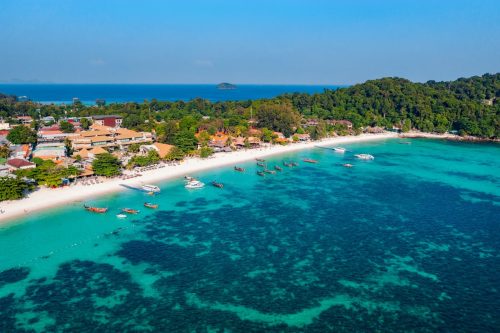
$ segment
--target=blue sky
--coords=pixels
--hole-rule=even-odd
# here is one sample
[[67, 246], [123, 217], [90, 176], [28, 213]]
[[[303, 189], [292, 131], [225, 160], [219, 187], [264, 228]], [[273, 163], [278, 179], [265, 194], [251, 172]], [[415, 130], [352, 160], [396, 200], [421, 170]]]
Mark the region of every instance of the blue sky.
[[345, 0], [339, 1], [307, 0], [198, 0], [135, 0], [0, 0], [0, 81], [15, 79], [67, 83], [212, 83], [223, 82], [269, 84], [350, 84], [386, 76], [404, 77], [415, 81], [442, 80], [500, 71], [500, 0], [392, 0]]

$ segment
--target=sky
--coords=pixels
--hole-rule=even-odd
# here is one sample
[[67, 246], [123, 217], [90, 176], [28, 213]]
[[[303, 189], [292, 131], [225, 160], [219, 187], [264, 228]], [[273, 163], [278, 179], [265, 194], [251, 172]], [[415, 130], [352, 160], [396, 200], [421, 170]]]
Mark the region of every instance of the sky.
[[492, 0], [233, 0], [0, 0], [0, 81], [5, 82], [16, 80], [61, 83], [213, 83], [226, 82], [245, 84], [351, 84], [388, 76], [404, 77], [413, 81], [444, 80], [500, 72], [500, 0]]

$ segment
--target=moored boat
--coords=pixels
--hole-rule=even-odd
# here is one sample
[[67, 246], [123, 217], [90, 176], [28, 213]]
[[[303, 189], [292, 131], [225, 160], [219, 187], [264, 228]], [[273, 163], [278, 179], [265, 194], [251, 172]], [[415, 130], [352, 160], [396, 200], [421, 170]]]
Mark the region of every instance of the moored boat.
[[243, 168], [235, 166], [234, 169], [234, 170], [239, 172], [243, 172], [246, 170]]
[[154, 204], [149, 202], [145, 202], [144, 204], [144, 208], [145, 207], [149, 208], [154, 209], [158, 208], [158, 204]]
[[289, 164], [293, 167], [298, 166], [298, 163], [296, 162], [292, 162]]
[[263, 172], [270, 174], [276, 174], [276, 171], [267, 169], [264, 169]]
[[257, 171], [257, 175], [261, 176], [265, 176], [265, 173], [262, 171]]
[[262, 162], [257, 162], [257, 166], [263, 167], [266, 165]]
[[265, 162], [265, 159], [258, 158], [254, 159], [259, 162]]
[[189, 176], [185, 175], [187, 176], [184, 176], [184, 179], [189, 182], [190, 181], [197, 180], [193, 177]]
[[287, 167], [292, 167], [293, 166], [292, 163], [284, 161], [283, 160], [283, 165]]
[[158, 186], [146, 184], [147, 185], [143, 185], [142, 188], [143, 190], [149, 193], [150, 192], [156, 193], [160, 192], [160, 188]]
[[342, 147], [335, 147], [332, 149], [336, 152], [341, 153], [345, 153], [346, 151], [346, 149]]
[[280, 166], [276, 165], [275, 167], [274, 165], [274, 169], [281, 172], [283, 170]]
[[96, 213], [106, 213], [108, 210], [108, 208], [101, 208], [95, 207], [84, 205], [84, 208], [88, 211]]
[[357, 157], [356, 158], [364, 160], [374, 160], [374, 156], [369, 154], [357, 154], [353, 156]]
[[352, 168], [353, 166], [353, 165], [349, 163], [346, 163], [341, 165], [347, 168]]
[[121, 210], [123, 213], [134, 214], [138, 214], [139, 212], [139, 210], [137, 210], [129, 208], [124, 208]]
[[124, 219], [127, 218], [127, 215], [123, 214], [117, 214], [116, 217], [120, 219]]
[[189, 181], [185, 186], [185, 188], [190, 189], [197, 189], [202, 188], [206, 185], [202, 182], [197, 180], [191, 180], [193, 181]]
[[307, 158], [303, 159], [304, 162], [315, 164], [319, 162], [318, 161], [313, 159]]
[[214, 187], [221, 188], [221, 189], [225, 186], [221, 183], [219, 183], [215, 181], [211, 181], [213, 182], [211, 183]]

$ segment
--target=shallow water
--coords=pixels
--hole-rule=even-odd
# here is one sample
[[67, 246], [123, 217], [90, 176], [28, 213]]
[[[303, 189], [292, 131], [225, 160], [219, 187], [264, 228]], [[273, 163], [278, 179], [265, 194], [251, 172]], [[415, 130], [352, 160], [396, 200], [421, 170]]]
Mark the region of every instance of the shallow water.
[[[348, 145], [344, 155], [320, 148], [269, 158], [269, 166], [282, 165], [282, 160], [318, 159], [318, 164], [299, 163], [297, 168], [285, 168], [275, 175], [257, 176], [255, 162], [245, 163], [246, 173], [235, 172], [229, 167], [193, 175], [208, 183], [213, 180], [224, 182], [224, 190], [209, 186], [200, 190], [185, 190], [182, 180], [163, 183], [161, 194], [153, 198], [134, 190], [87, 201], [92, 204], [110, 207], [110, 213], [98, 215], [83, 211], [81, 202], [24, 219], [17, 224], [0, 229], [0, 332], [49, 331], [87, 332], [91, 331], [268, 332], [498, 332], [500, 303], [498, 270], [500, 263], [500, 150], [496, 145], [456, 143], [426, 140], [412, 140], [410, 145], [399, 144], [404, 140], [393, 140]], [[121, 207], [140, 208], [139, 215], [121, 221], [115, 217]], [[359, 161], [352, 157], [357, 152], [374, 154], [375, 161]], [[160, 203], [160, 210], [148, 210], [141, 205], [145, 200]], [[340, 165], [347, 162], [356, 165], [349, 170]]]

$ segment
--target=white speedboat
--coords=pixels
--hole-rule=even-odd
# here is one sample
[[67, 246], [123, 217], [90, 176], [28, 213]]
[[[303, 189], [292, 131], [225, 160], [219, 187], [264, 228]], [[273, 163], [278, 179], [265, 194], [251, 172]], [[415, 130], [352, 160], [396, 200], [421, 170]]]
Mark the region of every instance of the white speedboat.
[[333, 150], [338, 153], [345, 153], [346, 151], [346, 149], [342, 147], [334, 147]]
[[120, 219], [123, 219], [127, 218], [127, 215], [123, 214], [119, 214], [115, 216]]
[[355, 154], [357, 155], [353, 155], [357, 158], [363, 160], [374, 160], [374, 156], [369, 154]]
[[206, 185], [202, 182], [197, 180], [191, 180], [193, 181], [189, 181], [185, 186], [185, 188], [190, 189], [197, 189], [202, 188]]
[[160, 188], [158, 186], [152, 185], [143, 185], [142, 188], [144, 191], [149, 192], [157, 193], [160, 192]]

